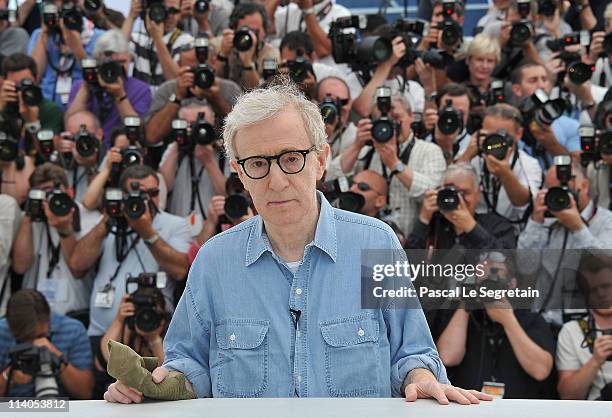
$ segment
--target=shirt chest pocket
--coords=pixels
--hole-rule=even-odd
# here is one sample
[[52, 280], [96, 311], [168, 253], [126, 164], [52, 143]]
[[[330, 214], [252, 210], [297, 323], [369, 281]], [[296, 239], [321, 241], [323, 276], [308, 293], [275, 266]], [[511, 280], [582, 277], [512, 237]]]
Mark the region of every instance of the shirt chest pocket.
[[352, 397], [375, 396], [379, 393], [378, 381], [380, 368], [379, 364], [380, 358], [378, 351], [379, 325], [377, 321], [368, 316], [358, 316], [321, 322], [321, 333], [325, 343], [325, 370], [328, 389], [331, 396], [340, 397]]
[[217, 389], [224, 397], [254, 397], [261, 396], [267, 388], [268, 382], [268, 340], [267, 335], [270, 321], [250, 319], [227, 319], [216, 324], [215, 338], [219, 349], [216, 363], [217, 373]]

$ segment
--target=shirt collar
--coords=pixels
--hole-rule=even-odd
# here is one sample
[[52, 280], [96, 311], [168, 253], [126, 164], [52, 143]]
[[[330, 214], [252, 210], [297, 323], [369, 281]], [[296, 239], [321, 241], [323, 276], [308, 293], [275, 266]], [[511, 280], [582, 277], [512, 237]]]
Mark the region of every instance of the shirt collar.
[[[320, 191], [316, 190], [317, 198], [320, 204], [319, 216], [314, 239], [307, 247], [311, 245], [317, 247], [324, 252], [335, 262], [337, 257], [337, 242], [334, 209]], [[252, 225], [247, 244], [245, 266], [249, 266], [255, 262], [267, 251], [274, 254], [264, 229], [264, 223], [262, 217], [258, 215], [256, 220]]]

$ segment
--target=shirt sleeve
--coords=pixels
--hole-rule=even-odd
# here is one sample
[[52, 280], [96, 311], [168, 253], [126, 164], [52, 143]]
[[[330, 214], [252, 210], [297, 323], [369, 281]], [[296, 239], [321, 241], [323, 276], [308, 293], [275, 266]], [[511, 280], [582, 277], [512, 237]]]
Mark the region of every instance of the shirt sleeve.
[[558, 337], [556, 357], [556, 365], [558, 370], [563, 371], [574, 371], [579, 370], [582, 366], [576, 352], [577, 348], [572, 338], [572, 332], [571, 328], [575, 326], [575, 321], [573, 321], [565, 324], [562, 328]]
[[143, 83], [143, 84], [138, 83], [137, 89], [136, 87], [133, 93], [130, 98], [130, 102], [137, 113], [141, 117], [147, 113], [151, 104], [152, 98], [151, 90]]
[[69, 351], [66, 355], [66, 361], [81, 370], [92, 370], [93, 364], [91, 348], [90, 342], [85, 329], [81, 323], [75, 320], [72, 326], [74, 329]]
[[28, 45], [27, 50], [28, 55], [32, 55], [32, 52], [40, 35], [40, 29], [36, 29], [32, 34], [29, 41]]
[[188, 224], [184, 218], [176, 217], [178, 218], [176, 224], [171, 231], [172, 235], [170, 237], [164, 238], [170, 246], [179, 252], [187, 253], [191, 242], [191, 236]]
[[408, 192], [409, 196], [413, 198], [422, 198], [427, 190], [431, 190], [438, 186], [446, 167], [446, 163], [441, 149], [437, 145], [422, 143], [429, 146], [422, 146], [423, 153], [419, 153], [415, 155], [414, 164], [410, 164], [413, 168], [413, 177], [411, 186]]

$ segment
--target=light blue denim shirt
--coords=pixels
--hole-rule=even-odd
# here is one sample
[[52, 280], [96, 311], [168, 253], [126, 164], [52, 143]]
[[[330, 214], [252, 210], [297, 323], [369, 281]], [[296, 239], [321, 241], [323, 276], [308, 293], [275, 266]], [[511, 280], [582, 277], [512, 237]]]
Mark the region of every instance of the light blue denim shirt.
[[[294, 277], [283, 261], [274, 253], [266, 235], [261, 217], [257, 216], [209, 240], [200, 250], [191, 268], [185, 290], [179, 302], [164, 340], [165, 360], [163, 367], [183, 372], [194, 387], [199, 397], [379, 397], [402, 396], [400, 388], [408, 372], [416, 368], [429, 369], [441, 383], [448, 383], [446, 372], [438, 355], [422, 310], [385, 308], [378, 310], [361, 310], [361, 249], [401, 249], [395, 233], [380, 220], [333, 208], [318, 191], [320, 211], [314, 240], [306, 246], [303, 261]], [[297, 327], [290, 309], [301, 312]]]

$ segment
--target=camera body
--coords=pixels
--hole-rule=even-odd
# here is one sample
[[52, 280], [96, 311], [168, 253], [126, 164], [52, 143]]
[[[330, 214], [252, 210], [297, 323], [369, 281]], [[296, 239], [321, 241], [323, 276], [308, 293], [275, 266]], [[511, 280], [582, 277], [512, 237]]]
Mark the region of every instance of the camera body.
[[215, 74], [213, 69], [207, 64], [199, 64], [191, 68], [191, 70], [194, 75], [194, 85], [202, 89], [208, 89], [214, 84], [215, 78]]
[[278, 66], [277, 62], [275, 58], [267, 58], [263, 60], [263, 67], [262, 71], [264, 80], [268, 80], [278, 74]]
[[506, 99], [504, 91], [504, 82], [500, 80], [493, 80], [490, 84], [488, 93], [485, 98], [486, 106], [493, 106], [499, 103], [505, 103]]
[[602, 130], [597, 130], [591, 126], [581, 126], [579, 129], [579, 133], [582, 153], [581, 154], [581, 162], [586, 165], [590, 162], [595, 162], [601, 160], [601, 154], [608, 155], [612, 154], [612, 129]]
[[345, 191], [347, 192], [340, 193], [338, 197], [337, 208], [341, 209], [355, 213], [359, 213], [365, 205], [365, 197], [361, 194], [349, 191]]
[[377, 119], [372, 121], [371, 135], [374, 140], [380, 143], [385, 143], [391, 140], [396, 132], [398, 131], [395, 121], [388, 117], [391, 110], [392, 99], [391, 98], [391, 88], [382, 86], [376, 89], [376, 101], [377, 107], [381, 114], [381, 116]]
[[123, 193], [121, 189], [111, 187], [105, 189], [104, 198], [104, 207], [105, 211], [111, 218], [118, 219], [123, 217]]
[[523, 116], [524, 126], [528, 126], [534, 119], [539, 126], [550, 125], [558, 118], [562, 115], [566, 108], [566, 104], [563, 98], [550, 99], [547, 93], [543, 89], [538, 89], [529, 97], [522, 101], [519, 107]]
[[557, 1], [555, 0], [538, 0], [537, 2], [537, 6], [538, 14], [539, 14], [546, 17], [551, 17], [554, 15], [555, 11], [557, 8]]
[[210, 0], [196, 0], [194, 3], [194, 12], [199, 14], [203, 14], [209, 11], [210, 7]]
[[0, 131], [0, 161], [8, 162], [15, 161], [15, 160], [19, 154], [19, 145], [17, 140], [11, 137], [5, 132]]
[[289, 72], [289, 76], [292, 81], [296, 84], [303, 83], [308, 76], [308, 72], [315, 73], [309, 60], [305, 59], [303, 54], [298, 54], [295, 60], [288, 60], [286, 63]]
[[86, 125], [82, 124], [80, 127], [78, 134], [74, 135], [72, 138], [75, 143], [75, 147], [77, 152], [81, 157], [86, 158], [93, 156], [98, 150], [100, 145], [99, 140], [91, 133], [87, 130]]
[[209, 145], [214, 143], [216, 139], [216, 132], [214, 127], [205, 120], [205, 114], [200, 112], [196, 120], [190, 126], [188, 122], [182, 119], [176, 119], [172, 121], [173, 137], [182, 152], [191, 153], [196, 145]]
[[421, 139], [425, 138], [426, 134], [427, 134], [427, 130], [424, 123], [423, 112], [413, 112], [413, 120], [411, 124], [411, 128], [416, 138]]
[[327, 124], [334, 125], [340, 121], [340, 117], [343, 105], [342, 101], [338, 97], [334, 98], [328, 94], [319, 105], [320, 111], [324, 121]]
[[501, 129], [496, 132], [488, 134], [482, 142], [479, 140], [479, 153], [482, 155], [491, 155], [500, 160], [504, 159], [513, 143], [513, 139], [509, 135], [505, 129]]
[[455, 12], [456, 4], [456, 0], [443, 0], [443, 14], [444, 20], [437, 24], [436, 28], [442, 31], [441, 40], [444, 45], [448, 47], [453, 47], [459, 44], [463, 41], [463, 29], [461, 25], [451, 17]]
[[26, 214], [31, 218], [32, 222], [44, 222], [46, 218], [43, 203], [46, 198], [46, 192], [42, 190], [31, 188], [28, 193], [28, 198], [26, 202], [25, 209]]
[[89, 12], [93, 13], [97, 12], [102, 6], [102, 0], [85, 0], [83, 1], [84, 9]]
[[140, 17], [144, 22], [145, 18], [145, 15], [149, 17], [150, 20], [158, 24], [163, 23], [166, 19], [168, 15], [167, 9], [165, 5], [164, 0], [142, 0], [142, 9], [144, 14]]
[[18, 370], [30, 376], [34, 377], [35, 395], [36, 399], [44, 399], [57, 398], [59, 394], [58, 384], [55, 376], [60, 367], [60, 362], [58, 358], [50, 352], [47, 347], [39, 347], [34, 345], [30, 342], [25, 342], [12, 347], [9, 351], [10, 364], [13, 370]]
[[[28, 107], [39, 106], [43, 99], [42, 90], [34, 81], [28, 78], [23, 78], [16, 86], [16, 91], [21, 92], [24, 105]], [[19, 101], [17, 100], [7, 102], [4, 111], [8, 115], [12, 118], [13, 117], [19, 115]]]
[[112, 84], [116, 83], [119, 77], [125, 77], [125, 71], [123, 67], [120, 62], [109, 57], [105, 57], [100, 64], [97, 69], [97, 71], [101, 79], [107, 84]]
[[98, 80], [98, 69], [97, 60], [93, 58], [84, 58], [81, 62], [81, 66], [83, 77], [86, 83], [87, 82], [89, 86], [99, 87]]
[[556, 187], [551, 187], [547, 192], [545, 196], [545, 204], [548, 209], [545, 213], [545, 217], [554, 217], [553, 212], [561, 211], [570, 207], [571, 203], [571, 196], [572, 194], [578, 206], [578, 197], [575, 191], [569, 188], [568, 184], [572, 177], [571, 156], [567, 155], [559, 155], [554, 157], [554, 163], [556, 170], [556, 175], [561, 185]]
[[[167, 281], [167, 276], [165, 272], [159, 272], [157, 273], [141, 273], [137, 277], [129, 276], [126, 280], [126, 293], [130, 294], [128, 301], [134, 304], [135, 308], [135, 312], [133, 316], [126, 319], [129, 328], [134, 330], [136, 327], [143, 332], [150, 332], [160, 327], [162, 321], [165, 317], [165, 313], [159, 311], [157, 307], [159, 301], [160, 293], [157, 289], [165, 289]], [[135, 285], [137, 290], [129, 292]]]
[[351, 186], [351, 179], [343, 176], [336, 179], [327, 181], [322, 183], [318, 186], [318, 190], [321, 191], [330, 202], [336, 200], [341, 194], [349, 191]]
[[457, 189], [453, 186], [449, 186], [443, 188], [438, 191], [437, 196], [437, 204], [440, 210], [447, 212], [452, 211], [458, 208], [460, 201], [459, 193]]
[[65, 26], [69, 30], [76, 31], [80, 33], [83, 29], [83, 15], [76, 3], [72, 1], [68, 1], [62, 3], [60, 14]]
[[463, 113], [452, 106], [452, 100], [448, 99], [445, 106], [439, 114], [438, 120], [436, 125], [440, 132], [446, 135], [450, 135], [456, 132], [460, 132], [464, 128], [463, 117]]
[[521, 46], [531, 39], [534, 29], [533, 23], [528, 19], [527, 19], [531, 11], [531, 0], [517, 0], [517, 10], [521, 18], [521, 20], [512, 24], [510, 36], [510, 43], [514, 46]]
[[247, 26], [242, 26], [234, 32], [233, 47], [239, 52], [245, 52], [251, 49], [255, 41], [253, 37], [250, 32], [257, 32]]
[[238, 220], [248, 214], [248, 210], [252, 205], [252, 200], [249, 193], [245, 190], [243, 185], [237, 174], [233, 173], [227, 178], [226, 187], [227, 197], [224, 206], [224, 212], [227, 217], [234, 220]]
[[52, 32], [60, 32], [59, 23], [60, 17], [58, 8], [56, 4], [52, 3], [45, 3], [43, 6], [43, 21], [45, 25]]
[[40, 153], [43, 159], [49, 160], [55, 148], [54, 145], [54, 132], [51, 130], [46, 129], [42, 130], [36, 133]]
[[[588, 30], [582, 30], [582, 31], [571, 33], [556, 39], [546, 41], [546, 45], [552, 52], [559, 52], [559, 58], [563, 60], [567, 68], [566, 72], [573, 84], [582, 84], [591, 78], [592, 74], [595, 69], [595, 65], [590, 65], [582, 62], [580, 53], [565, 51], [566, 46], [579, 45], [585, 47], [589, 46], [591, 42], [591, 36]], [[559, 75], [562, 77], [563, 73]]]
[[143, 136], [141, 119], [136, 116], [128, 116], [123, 119], [123, 121], [126, 131], [126, 136], [131, 146], [132, 145], [143, 142]]
[[124, 199], [123, 203], [124, 213], [129, 219], [136, 220], [143, 216], [147, 208], [146, 204], [145, 202], [149, 200], [149, 195], [145, 192], [140, 189], [140, 184], [137, 180], [131, 183], [131, 190], [127, 194]]
[[[392, 53], [392, 44], [388, 37], [371, 36], [363, 37], [359, 31], [366, 28], [366, 21], [365, 16], [349, 16], [336, 19], [330, 26], [329, 35], [332, 45], [332, 54], [336, 63], [345, 63], [355, 70], [361, 70], [365, 68], [370, 68], [388, 59]], [[345, 29], [354, 29], [354, 32], [346, 32]]]

